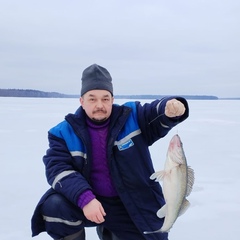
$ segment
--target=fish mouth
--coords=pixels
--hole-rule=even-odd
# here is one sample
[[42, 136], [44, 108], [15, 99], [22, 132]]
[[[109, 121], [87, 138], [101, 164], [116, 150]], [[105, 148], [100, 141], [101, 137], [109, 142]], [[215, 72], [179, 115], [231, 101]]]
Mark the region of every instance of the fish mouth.
[[177, 134], [173, 136], [169, 144], [169, 149], [167, 150], [172, 151], [173, 151], [173, 150], [178, 148], [182, 148], [182, 143], [180, 138], [178, 134]]
[[179, 147], [183, 146], [182, 145], [181, 139], [180, 138], [178, 134], [174, 135], [171, 141], [171, 142]]

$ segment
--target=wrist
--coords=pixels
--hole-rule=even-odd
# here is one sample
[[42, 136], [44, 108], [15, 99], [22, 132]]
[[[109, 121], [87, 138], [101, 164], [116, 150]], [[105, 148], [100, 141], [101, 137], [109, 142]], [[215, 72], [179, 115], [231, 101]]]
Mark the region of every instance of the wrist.
[[85, 205], [86, 205], [95, 198], [96, 198], [94, 194], [93, 194], [91, 190], [87, 190], [85, 191], [81, 194], [80, 195], [77, 202], [78, 208], [79, 206], [82, 210]]

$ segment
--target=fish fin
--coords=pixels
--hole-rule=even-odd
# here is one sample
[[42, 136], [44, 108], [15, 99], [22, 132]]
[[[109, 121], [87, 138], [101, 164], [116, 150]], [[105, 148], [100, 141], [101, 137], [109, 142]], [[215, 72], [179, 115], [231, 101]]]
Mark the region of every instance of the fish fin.
[[161, 229], [159, 229], [155, 231], [144, 231], [143, 234], [152, 234], [161, 232]]
[[189, 196], [193, 188], [194, 180], [195, 180], [194, 175], [194, 170], [190, 167], [188, 165], [187, 170], [188, 178], [187, 185], [187, 189], [186, 196]]
[[157, 212], [157, 216], [160, 218], [164, 218], [166, 215], [166, 204], [162, 206]]
[[163, 169], [162, 171], [158, 171], [154, 173], [150, 176], [150, 179], [153, 180], [155, 179], [155, 181], [162, 181], [165, 175], [165, 171]]
[[190, 206], [190, 202], [186, 199], [185, 198], [182, 204], [181, 208], [179, 212], [178, 217], [184, 214]]
[[186, 160], [184, 156], [184, 158], [181, 156], [177, 156], [179, 157], [172, 157], [171, 160], [177, 164], [180, 165], [186, 164]]

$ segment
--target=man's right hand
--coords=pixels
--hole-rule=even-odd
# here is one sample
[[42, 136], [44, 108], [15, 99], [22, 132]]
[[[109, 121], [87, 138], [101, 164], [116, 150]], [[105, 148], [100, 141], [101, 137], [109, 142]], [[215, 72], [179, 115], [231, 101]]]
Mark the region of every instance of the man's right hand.
[[106, 214], [103, 208], [101, 203], [96, 199], [91, 200], [88, 204], [83, 207], [83, 212], [86, 218], [91, 221], [99, 224], [105, 221], [104, 216], [106, 216]]

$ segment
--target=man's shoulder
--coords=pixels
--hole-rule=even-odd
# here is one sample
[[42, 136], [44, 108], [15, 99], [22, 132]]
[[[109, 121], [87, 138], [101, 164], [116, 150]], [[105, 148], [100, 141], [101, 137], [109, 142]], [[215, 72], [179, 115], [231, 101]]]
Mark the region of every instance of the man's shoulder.
[[135, 108], [137, 106], [138, 102], [134, 101], [127, 101], [129, 102], [125, 102], [121, 104], [113, 104], [113, 108], [123, 109], [124, 108]]

